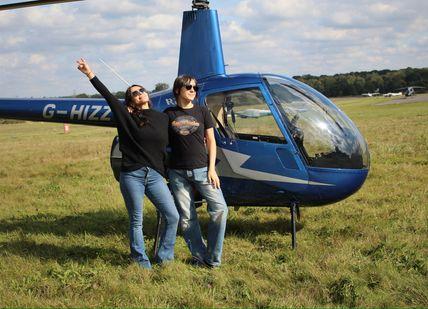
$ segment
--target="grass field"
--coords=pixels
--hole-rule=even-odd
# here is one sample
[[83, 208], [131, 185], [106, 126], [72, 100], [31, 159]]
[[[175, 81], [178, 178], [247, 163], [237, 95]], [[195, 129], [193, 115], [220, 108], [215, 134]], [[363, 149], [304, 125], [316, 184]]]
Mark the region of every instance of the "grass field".
[[[113, 129], [71, 125], [71, 133], [64, 136], [62, 124], [35, 123], [27, 122], [0, 126], [0, 307], [191, 307], [281, 307], [345, 306], [374, 307], [428, 306], [427, 252], [428, 158], [428, 99], [421, 95], [418, 100], [405, 104], [381, 104], [391, 100], [383, 98], [357, 98], [337, 100], [337, 104], [352, 118], [368, 141], [371, 154], [371, 169], [368, 179], [360, 191], [345, 201], [325, 207], [303, 209], [298, 235], [298, 250], [290, 250], [289, 211], [283, 208], [242, 208], [237, 212], [231, 208], [224, 248], [224, 266], [214, 270], [196, 268], [188, 264], [189, 253], [182, 238], [178, 238], [175, 262], [165, 267], [156, 267], [151, 271], [142, 270], [128, 260], [127, 217], [118, 186], [112, 175], [108, 159], [111, 140], [115, 133]], [[155, 208], [147, 202], [145, 210], [145, 223], [146, 244], [149, 249], [153, 248], [155, 228]], [[207, 220], [204, 209], [199, 209], [205, 227]]]

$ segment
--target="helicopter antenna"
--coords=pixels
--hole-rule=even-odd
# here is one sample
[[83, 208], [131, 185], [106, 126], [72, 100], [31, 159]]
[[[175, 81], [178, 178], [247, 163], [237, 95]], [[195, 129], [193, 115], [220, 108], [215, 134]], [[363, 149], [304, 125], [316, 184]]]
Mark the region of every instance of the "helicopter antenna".
[[100, 62], [101, 62], [109, 69], [122, 81], [127, 85], [130, 87], [132, 85], [127, 81], [120, 75], [110, 66], [103, 60], [100, 58], [98, 58]]
[[204, 10], [209, 9], [209, 1], [205, 0], [193, 0], [192, 3], [192, 9], [200, 10]]

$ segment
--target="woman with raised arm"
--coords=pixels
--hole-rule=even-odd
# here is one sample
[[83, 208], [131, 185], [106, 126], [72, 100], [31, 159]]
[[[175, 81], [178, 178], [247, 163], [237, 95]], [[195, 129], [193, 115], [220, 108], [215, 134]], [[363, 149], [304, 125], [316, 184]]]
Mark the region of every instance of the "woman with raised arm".
[[174, 248], [179, 217], [174, 201], [164, 180], [165, 168], [166, 148], [168, 144], [168, 116], [151, 108], [151, 103], [147, 92], [141, 85], [132, 85], [126, 91], [124, 105], [114, 96], [110, 92], [95, 75], [85, 60], [81, 59], [77, 61], [79, 70], [87, 76], [94, 87], [105, 99], [109, 105], [116, 121], [122, 155], [122, 161], [120, 177], [120, 187], [128, 213], [130, 222], [129, 231], [131, 256], [141, 267], [151, 269], [150, 259], [146, 255], [142, 228], [143, 224], [143, 204], [144, 194], [148, 197], [160, 213], [165, 223], [162, 231], [157, 254], [154, 261], [161, 264], [174, 259]]

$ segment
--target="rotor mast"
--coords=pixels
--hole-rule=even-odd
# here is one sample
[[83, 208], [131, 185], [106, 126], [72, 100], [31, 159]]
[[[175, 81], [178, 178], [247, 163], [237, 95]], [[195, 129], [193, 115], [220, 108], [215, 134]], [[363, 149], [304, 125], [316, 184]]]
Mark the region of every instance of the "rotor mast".
[[178, 75], [191, 75], [198, 79], [201, 79], [226, 74], [223, 53], [220, 30], [217, 11], [209, 9], [209, 1], [197, 0], [192, 0], [192, 10], [183, 12], [183, 17], [180, 52], [179, 62]]
[[192, 9], [195, 10], [202, 10], [209, 9], [209, 1], [205, 0], [197, 1], [199, 0], [193, 0], [192, 3]]

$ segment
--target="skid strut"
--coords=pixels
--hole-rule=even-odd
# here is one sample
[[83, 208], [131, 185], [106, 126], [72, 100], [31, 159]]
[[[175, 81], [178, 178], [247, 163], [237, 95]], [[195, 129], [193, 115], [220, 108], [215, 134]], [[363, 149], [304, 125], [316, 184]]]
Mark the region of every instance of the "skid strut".
[[156, 257], [158, 253], [159, 247], [160, 234], [162, 222], [162, 217], [159, 211], [157, 209], [156, 212], [157, 216], [156, 233], [154, 245], [154, 256]]
[[292, 243], [292, 247], [293, 251], [297, 246], [296, 235], [296, 216], [299, 220], [300, 218], [300, 210], [297, 202], [291, 202], [290, 206], [291, 220], [291, 229]]

